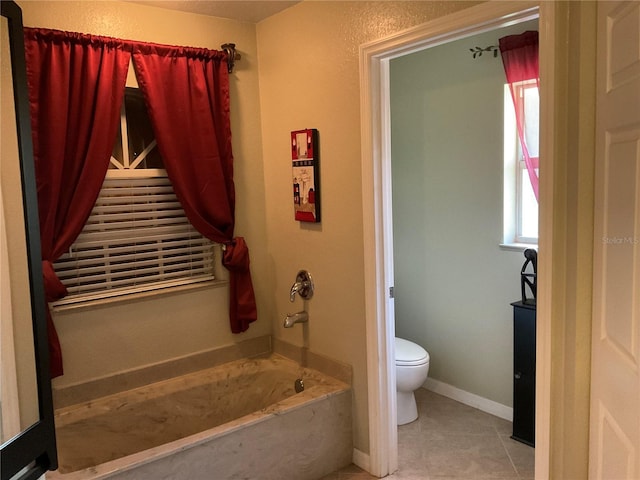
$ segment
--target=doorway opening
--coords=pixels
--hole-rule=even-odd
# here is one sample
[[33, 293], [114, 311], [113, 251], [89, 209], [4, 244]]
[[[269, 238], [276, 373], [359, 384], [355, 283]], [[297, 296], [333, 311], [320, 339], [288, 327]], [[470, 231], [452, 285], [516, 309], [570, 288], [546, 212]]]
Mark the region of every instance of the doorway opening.
[[[513, 245], [514, 237], [504, 239], [503, 212], [515, 212], [517, 187], [531, 184], [517, 158], [516, 131], [511, 94], [505, 95], [505, 72], [500, 54], [471, 55], [479, 48], [497, 48], [499, 38], [539, 29], [537, 18], [438, 45], [390, 60], [390, 105], [392, 148], [392, 211], [386, 221], [392, 221], [396, 348], [406, 345], [405, 340], [425, 349], [431, 359], [426, 383], [420, 367], [397, 367], [401, 389], [414, 390], [397, 395], [398, 427], [399, 472], [427, 469], [430, 475], [458, 475], [474, 464], [476, 476], [495, 475], [533, 474], [533, 434], [534, 358], [535, 334], [529, 334], [514, 352], [514, 315], [511, 303], [521, 300], [520, 279], [524, 248], [537, 247], [537, 201], [533, 195], [535, 236], [527, 246]], [[527, 428], [527, 447], [511, 439], [514, 391], [519, 392], [515, 433]], [[536, 109], [528, 109], [528, 132], [538, 132]], [[529, 134], [529, 150], [538, 158], [537, 138]], [[513, 380], [514, 357], [519, 358], [520, 379]], [[407, 361], [410, 351], [400, 350], [395, 356]], [[417, 400], [418, 419], [414, 421], [413, 397]], [[517, 172], [528, 184], [515, 182]], [[449, 447], [444, 453], [439, 446], [446, 440]], [[521, 358], [528, 362], [524, 369]]]
[[[552, 20], [553, 12], [533, 4], [526, 9], [519, 3], [490, 2], [433, 21], [390, 38], [363, 45], [360, 52], [361, 91], [363, 200], [365, 263], [365, 294], [367, 323], [367, 352], [368, 362], [370, 450], [366, 466], [371, 473], [382, 476], [397, 470], [398, 466], [395, 384], [394, 340], [395, 336], [393, 287], [394, 281], [391, 211], [391, 134], [389, 92], [390, 85], [389, 62], [395, 58], [456, 40], [540, 17], [541, 33]], [[537, 424], [542, 434], [537, 437], [536, 470], [548, 470], [549, 451], [548, 446], [549, 405], [545, 393], [549, 388], [547, 357], [537, 356], [544, 368], [538, 370], [537, 379]], [[550, 313], [543, 296], [539, 296], [538, 307], [538, 351], [548, 352], [548, 327], [544, 324]], [[550, 192], [544, 187], [539, 195], [545, 200], [541, 216], [541, 231], [540, 244], [548, 242], [551, 234], [551, 227], [544, 209], [552, 210]], [[541, 38], [541, 73], [544, 65], [552, 61], [552, 41], [543, 34]], [[544, 115], [547, 111], [552, 80], [541, 89], [541, 118], [545, 118], [546, 128], [552, 128], [551, 122], [547, 123]], [[551, 160], [551, 148], [543, 143], [541, 147], [541, 169], [549, 168]]]

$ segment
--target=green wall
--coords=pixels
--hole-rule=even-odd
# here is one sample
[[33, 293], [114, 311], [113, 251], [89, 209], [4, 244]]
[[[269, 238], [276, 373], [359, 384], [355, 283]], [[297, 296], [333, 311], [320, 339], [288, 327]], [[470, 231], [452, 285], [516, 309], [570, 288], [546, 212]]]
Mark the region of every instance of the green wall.
[[503, 217], [503, 118], [504, 72], [501, 59], [487, 52], [474, 60], [469, 48], [497, 45], [499, 37], [537, 28], [537, 21], [482, 34], [391, 60], [391, 103], [396, 335], [413, 341], [425, 347], [431, 356], [429, 377], [507, 406], [512, 406], [512, 311], [510, 303], [520, 298], [519, 274], [524, 258], [521, 252], [501, 249]]

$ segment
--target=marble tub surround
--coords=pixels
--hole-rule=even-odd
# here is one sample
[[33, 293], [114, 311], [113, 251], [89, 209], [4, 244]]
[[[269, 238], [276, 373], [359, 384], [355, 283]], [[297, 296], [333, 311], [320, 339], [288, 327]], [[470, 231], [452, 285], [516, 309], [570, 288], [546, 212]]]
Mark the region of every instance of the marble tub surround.
[[[47, 479], [148, 478], [160, 479], [229, 478], [279, 478], [316, 479], [350, 463], [352, 452], [350, 387], [345, 383], [309, 368], [304, 368], [284, 357], [275, 354], [267, 358], [237, 360], [209, 369], [56, 410], [56, 427], [60, 468]], [[296, 394], [294, 388], [295, 378], [304, 379], [305, 391]]]
[[352, 384], [352, 367], [349, 365], [328, 357], [312, 352], [307, 348], [294, 345], [274, 337], [272, 340], [273, 348], [273, 352], [288, 358], [300, 364], [319, 371], [325, 374], [335, 378], [350, 385]]
[[265, 335], [230, 345], [155, 364], [75, 385], [60, 388], [53, 385], [53, 402], [56, 409], [78, 404], [135, 388], [198, 371], [235, 360], [269, 355], [272, 351], [271, 336]]

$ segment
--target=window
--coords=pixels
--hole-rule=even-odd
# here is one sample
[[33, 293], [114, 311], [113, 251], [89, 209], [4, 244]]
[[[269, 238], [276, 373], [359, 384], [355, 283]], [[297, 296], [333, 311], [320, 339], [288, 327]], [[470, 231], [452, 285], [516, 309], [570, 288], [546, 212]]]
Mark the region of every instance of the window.
[[82, 232], [71, 247], [54, 265], [57, 274], [70, 293], [57, 304], [72, 303], [210, 280], [214, 280], [214, 243], [199, 234], [187, 219], [164, 169], [140, 90], [127, 88], [121, 114], [121, 128], [115, 143], [108, 171], [96, 204]]
[[[504, 222], [503, 243], [507, 245], [518, 244], [538, 244], [538, 203], [535, 197], [518, 137], [515, 113], [509, 86], [505, 84], [504, 93]], [[539, 152], [539, 98], [535, 80], [523, 82], [516, 87], [516, 98], [524, 102], [524, 131], [529, 153], [537, 166]]]

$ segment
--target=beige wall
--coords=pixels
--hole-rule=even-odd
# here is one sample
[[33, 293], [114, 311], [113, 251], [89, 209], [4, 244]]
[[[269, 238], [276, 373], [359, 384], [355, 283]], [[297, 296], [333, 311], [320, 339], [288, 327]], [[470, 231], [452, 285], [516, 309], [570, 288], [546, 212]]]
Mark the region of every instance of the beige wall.
[[[354, 447], [364, 452], [369, 452], [368, 440], [362, 205], [360, 151], [359, 45], [472, 5], [467, 2], [335, 2], [310, 1], [301, 3], [259, 23], [257, 29], [259, 60], [267, 224], [270, 264], [268, 281], [275, 308], [269, 315], [275, 319], [273, 335], [288, 342], [302, 345], [303, 329], [299, 326], [285, 330], [282, 326], [282, 316], [303, 308], [303, 302], [289, 303], [288, 292], [299, 268], [306, 268], [313, 274], [317, 291], [306, 307], [309, 313], [308, 338], [311, 350], [351, 364], [354, 370]], [[313, 127], [319, 129], [322, 223], [305, 224], [294, 221], [293, 214], [289, 131]]]
[[[367, 395], [362, 244], [358, 48], [360, 44], [469, 6], [473, 2], [304, 2], [256, 25], [117, 2], [54, 2], [20, 1], [26, 26], [51, 28], [146, 41], [217, 48], [224, 42], [234, 41], [243, 56], [231, 78], [232, 112], [237, 198], [237, 234], [246, 236], [252, 253], [252, 266], [260, 319], [244, 334], [232, 337], [226, 324], [226, 305], [226, 289], [196, 291], [73, 311], [56, 312], [54, 319], [59, 332], [65, 360], [66, 375], [54, 381], [57, 386], [69, 385], [225, 344], [244, 338], [272, 332], [286, 341], [302, 345], [302, 328], [283, 331], [282, 318], [287, 312], [303, 308], [299, 301], [291, 306], [287, 294], [299, 268], [309, 268], [317, 283], [316, 297], [307, 305], [311, 318], [307, 331], [311, 350], [346, 362], [354, 366], [355, 426], [355, 447], [368, 453]], [[320, 130], [323, 223], [305, 226], [294, 221], [291, 197], [291, 167], [288, 149], [288, 131], [308, 127]], [[260, 64], [260, 93], [258, 89], [258, 43]]]
[[[25, 25], [82, 32], [144, 41], [218, 48], [223, 42], [234, 41], [243, 57], [231, 79], [232, 112], [237, 198], [237, 234], [246, 236], [252, 255], [252, 266], [260, 319], [244, 334], [232, 337], [226, 324], [226, 314], [215, 314], [226, 307], [226, 289], [196, 291], [54, 314], [65, 357], [65, 375], [54, 382], [59, 386], [72, 384], [270, 332], [283, 340], [302, 345], [302, 328], [282, 329], [282, 318], [287, 312], [303, 309], [299, 299], [291, 306], [287, 295], [298, 268], [309, 268], [317, 284], [316, 295], [307, 307], [311, 317], [307, 332], [311, 350], [346, 362], [354, 366], [355, 447], [368, 453], [367, 393], [362, 244], [358, 48], [360, 44], [472, 5], [468, 2], [304, 2], [256, 25], [117, 2], [51, 2], [21, 1]], [[323, 223], [316, 225], [304, 225], [294, 221], [291, 197], [291, 168], [288, 146], [289, 130], [318, 127], [320, 133]], [[258, 55], [260, 62], [260, 93], [258, 89]]]
[[54, 380], [55, 386], [65, 386], [231, 343], [248, 338], [271, 333], [271, 323], [267, 314], [271, 300], [264, 282], [267, 266], [264, 197], [255, 25], [251, 24], [113, 1], [52, 2], [20, 1], [25, 26], [51, 28], [144, 41], [219, 49], [222, 43], [235, 42], [243, 57], [231, 79], [232, 122], [237, 208], [236, 234], [246, 238], [251, 252], [255, 289], [257, 297], [259, 318], [244, 334], [232, 335], [228, 325], [228, 288], [210, 288], [171, 294], [88, 309], [58, 312], [54, 316], [64, 356], [65, 375]]
[[[274, 267], [268, 279], [275, 297], [274, 335], [290, 342], [302, 344], [300, 329], [282, 330], [278, 316], [302, 306], [288, 304], [287, 291], [299, 267], [309, 268], [316, 278], [317, 294], [310, 302], [309, 345], [315, 350], [354, 365], [355, 427], [355, 447], [368, 452], [362, 246], [358, 48], [360, 44], [472, 5], [472, 2], [383, 2], [312, 2], [300, 4], [258, 24], [258, 35], [263, 142], [270, 262]], [[554, 132], [554, 172], [544, 172], [542, 179], [553, 177], [553, 211], [549, 211], [554, 227], [552, 240], [543, 248], [552, 248], [554, 253], [551, 276], [553, 288], [551, 331], [551, 384], [550, 478], [584, 478], [588, 462], [589, 362], [593, 209], [594, 27], [592, 21], [595, 2], [556, 2], [551, 8], [555, 9], [556, 101], [552, 114], [558, 127]], [[301, 128], [318, 128], [320, 132], [323, 221], [319, 226], [300, 225], [292, 219], [288, 131]]]
[[[303, 308], [300, 299], [293, 305], [288, 302], [288, 292], [298, 268], [309, 268], [316, 281], [316, 295], [309, 303], [308, 342], [313, 351], [350, 363], [354, 366], [355, 447], [368, 453], [367, 395], [362, 243], [358, 45], [472, 5], [468, 2], [305, 2], [254, 25], [115, 2], [22, 2], [25, 24], [148, 41], [218, 48], [222, 42], [235, 41], [243, 57], [232, 77], [232, 108], [237, 196], [237, 234], [246, 236], [250, 247], [260, 319], [243, 336], [230, 336], [223, 314], [217, 319], [208, 318], [226, 296], [211, 290], [169, 296], [156, 302], [144, 300], [109, 308], [56, 315], [64, 351], [78, 360], [67, 366], [68, 384], [106, 374], [112, 360], [123, 355], [131, 367], [238, 340], [243, 337], [273, 332], [280, 339], [302, 345], [303, 328], [282, 329], [282, 318], [286, 312]], [[588, 420], [588, 353], [571, 345], [587, 345], [590, 320], [590, 242], [585, 240], [591, 227], [592, 202], [588, 162], [580, 177], [567, 173], [565, 158], [583, 162], [594, 154], [589, 139], [589, 111], [582, 115], [577, 102], [593, 99], [588, 84], [581, 90], [571, 89], [569, 81], [588, 78], [592, 60], [568, 53], [576, 50], [588, 56], [588, 48], [580, 49], [581, 41], [592, 38], [590, 26], [578, 22], [570, 40], [568, 30], [569, 14], [579, 17], [581, 6], [572, 3], [558, 6], [558, 46], [559, 84], [557, 165], [553, 247], [558, 253], [553, 269], [554, 284], [563, 285], [568, 278], [567, 290], [554, 292], [554, 363], [551, 405], [564, 404], [553, 417], [552, 441], [552, 478], [571, 478], [562, 474], [579, 472], [588, 463], [584, 441], [572, 449], [572, 439], [585, 439]], [[288, 147], [289, 131], [302, 128], [318, 128], [320, 133], [323, 220], [318, 226], [294, 222], [291, 194], [291, 167]], [[105, 318], [115, 319], [112, 327], [99, 327]], [[572, 130], [577, 115], [582, 131]], [[562, 66], [568, 59], [573, 67], [569, 73]], [[92, 357], [90, 369], [80, 364]], [[210, 301], [211, 307], [197, 304]], [[563, 222], [574, 217], [578, 222]]]

